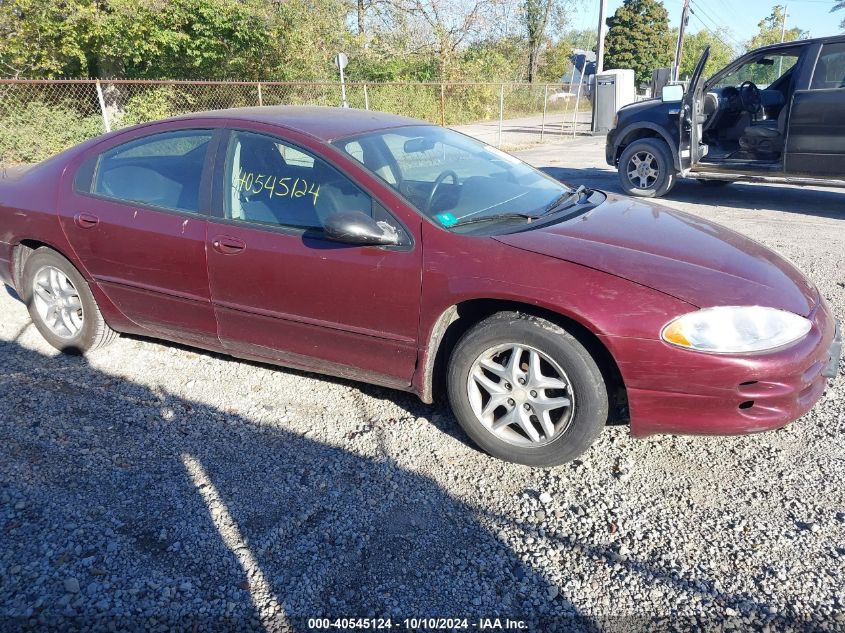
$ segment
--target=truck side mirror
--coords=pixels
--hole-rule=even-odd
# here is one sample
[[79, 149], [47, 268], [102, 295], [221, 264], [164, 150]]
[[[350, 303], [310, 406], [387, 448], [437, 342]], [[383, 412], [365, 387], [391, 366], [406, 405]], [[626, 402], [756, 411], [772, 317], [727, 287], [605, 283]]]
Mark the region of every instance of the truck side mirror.
[[684, 94], [684, 89], [682, 85], [675, 84], [673, 85], [667, 85], [662, 88], [661, 94], [661, 98], [664, 103], [676, 103], [682, 101]]

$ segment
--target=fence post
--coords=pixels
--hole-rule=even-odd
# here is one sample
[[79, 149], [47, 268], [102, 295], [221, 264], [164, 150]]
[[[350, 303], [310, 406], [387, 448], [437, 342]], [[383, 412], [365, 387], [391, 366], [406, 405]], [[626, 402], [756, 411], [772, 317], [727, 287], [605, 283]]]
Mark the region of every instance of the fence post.
[[261, 83], [259, 82], [257, 85], [258, 104], [259, 106], [263, 106], [263, 102], [262, 91]]
[[441, 80], [440, 87], [440, 112], [441, 126], [445, 126], [445, 84]]
[[548, 97], [548, 84], [545, 84], [544, 88], [543, 107], [543, 111], [541, 127], [540, 141], [542, 142], [544, 138], [545, 129], [546, 121], [547, 105]]
[[[573, 119], [573, 130], [572, 135], [575, 139], [577, 131], [578, 117], [583, 81], [583, 74], [582, 72], [579, 80], [578, 89], [576, 98], [575, 109]], [[595, 92], [594, 94], [594, 101], [595, 99]]]
[[368, 88], [366, 83], [364, 83], [363, 88], [364, 96], [365, 110], [369, 110]]
[[106, 133], [110, 133], [111, 129], [105, 104], [102, 88], [99, 79], [96, 79], [96, 88], [104, 125], [104, 129]]
[[502, 130], [504, 110], [504, 83], [500, 84], [499, 107], [499, 119], [498, 124], [497, 143], [497, 147], [500, 148], [502, 143]]

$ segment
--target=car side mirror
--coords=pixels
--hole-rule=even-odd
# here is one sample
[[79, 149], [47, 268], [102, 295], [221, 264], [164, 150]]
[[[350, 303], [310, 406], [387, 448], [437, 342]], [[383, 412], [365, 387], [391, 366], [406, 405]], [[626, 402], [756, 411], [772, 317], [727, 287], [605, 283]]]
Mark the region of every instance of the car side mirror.
[[675, 84], [673, 85], [667, 85], [662, 88], [661, 94], [661, 98], [664, 103], [675, 103], [683, 101], [684, 91], [683, 85]]
[[334, 213], [328, 217], [324, 224], [324, 233], [327, 238], [333, 241], [349, 244], [362, 245], [399, 245], [400, 237], [397, 230], [385, 222], [378, 223], [370, 216], [360, 211]]

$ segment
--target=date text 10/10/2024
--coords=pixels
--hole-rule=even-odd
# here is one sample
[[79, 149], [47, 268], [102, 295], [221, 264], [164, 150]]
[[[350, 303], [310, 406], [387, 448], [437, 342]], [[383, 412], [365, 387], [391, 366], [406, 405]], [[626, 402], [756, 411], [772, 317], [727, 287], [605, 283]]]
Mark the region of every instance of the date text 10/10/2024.
[[527, 630], [527, 623], [521, 620], [514, 620], [507, 618], [406, 618], [402, 619], [382, 618], [309, 618], [307, 624], [308, 630], [389, 630], [396, 629], [400, 631], [441, 630], [476, 630], [481, 631], [504, 630]]

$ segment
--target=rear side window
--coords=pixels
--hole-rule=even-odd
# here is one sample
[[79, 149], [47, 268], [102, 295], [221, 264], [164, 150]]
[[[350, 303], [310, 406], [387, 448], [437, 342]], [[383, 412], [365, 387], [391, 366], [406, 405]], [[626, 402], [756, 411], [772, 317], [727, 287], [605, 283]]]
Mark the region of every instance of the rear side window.
[[811, 89], [830, 89], [845, 88], [845, 43], [836, 43], [832, 44], [825, 44], [822, 49], [814, 71]]
[[199, 213], [199, 197], [203, 168], [207, 149], [213, 133], [209, 130], [183, 130], [152, 135], [121, 145], [102, 154], [98, 157], [90, 192], [101, 196], [129, 203], [139, 203], [176, 211]]

